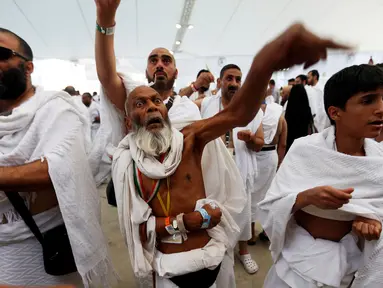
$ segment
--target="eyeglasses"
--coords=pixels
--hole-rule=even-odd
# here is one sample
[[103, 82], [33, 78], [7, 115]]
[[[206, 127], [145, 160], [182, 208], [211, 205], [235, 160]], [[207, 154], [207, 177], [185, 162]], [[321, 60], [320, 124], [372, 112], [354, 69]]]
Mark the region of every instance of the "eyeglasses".
[[19, 57], [26, 61], [30, 61], [29, 59], [17, 52], [11, 49], [10, 49], [3, 47], [0, 46], [0, 61], [4, 61], [8, 60], [14, 56]]

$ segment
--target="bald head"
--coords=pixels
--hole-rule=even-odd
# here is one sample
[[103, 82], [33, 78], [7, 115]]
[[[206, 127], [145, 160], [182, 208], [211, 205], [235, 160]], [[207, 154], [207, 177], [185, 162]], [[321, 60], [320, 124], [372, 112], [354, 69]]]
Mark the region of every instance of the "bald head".
[[288, 98], [290, 94], [291, 90], [293, 86], [291, 85], [286, 85], [288, 86], [284, 86], [282, 89], [281, 96], [284, 101], [286, 101]]
[[173, 54], [167, 48], [159, 47], [154, 49], [149, 53], [148, 59], [153, 55], [158, 55], [160, 56], [165, 55], [171, 57], [172, 60], [174, 64], [175, 67], [176, 65], [176, 61]]
[[148, 57], [146, 72], [146, 76], [149, 83], [154, 82], [153, 88], [161, 93], [166, 91], [170, 91], [173, 89], [174, 83], [178, 75], [175, 59], [168, 49], [164, 48], [156, 48], [151, 51]]
[[63, 90], [72, 96], [76, 96], [77, 94], [77, 92], [73, 86], [68, 86]]

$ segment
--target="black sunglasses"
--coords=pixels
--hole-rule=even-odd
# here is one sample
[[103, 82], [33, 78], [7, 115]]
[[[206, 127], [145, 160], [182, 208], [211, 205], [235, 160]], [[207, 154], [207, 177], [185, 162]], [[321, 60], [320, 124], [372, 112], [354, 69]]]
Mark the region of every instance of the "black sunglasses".
[[19, 57], [26, 61], [30, 61], [29, 59], [17, 52], [13, 50], [3, 47], [0, 46], [0, 61], [4, 61], [8, 60], [14, 56]]

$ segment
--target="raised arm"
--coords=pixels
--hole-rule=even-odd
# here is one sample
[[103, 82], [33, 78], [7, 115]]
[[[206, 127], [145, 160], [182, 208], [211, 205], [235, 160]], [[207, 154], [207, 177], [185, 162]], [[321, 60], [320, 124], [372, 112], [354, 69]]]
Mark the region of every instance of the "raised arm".
[[[105, 91], [107, 96], [116, 107], [122, 111], [124, 111], [124, 107], [126, 96], [126, 91], [122, 80], [117, 73], [116, 66], [116, 59], [114, 49], [114, 35], [105, 35], [96, 29], [96, 40], [95, 44], [96, 66], [98, 77]], [[120, 3], [120, 0], [95, 0], [97, 9], [97, 22], [99, 26], [106, 28], [116, 26], [115, 17], [117, 9]]]
[[337, 44], [330, 40], [320, 38], [305, 29], [303, 25], [299, 24], [295, 24], [273, 41], [266, 45], [255, 57], [252, 64], [246, 79], [243, 85], [231, 102], [228, 107], [213, 117], [208, 119], [199, 121], [186, 128], [194, 133], [199, 145], [203, 148], [206, 144], [224, 134], [228, 131], [236, 127], [244, 127], [254, 118], [260, 107], [264, 98], [267, 86], [273, 72], [285, 68], [305, 63], [304, 67], [306, 68], [327, 57], [327, 48], [344, 49], [348, 49], [348, 47]]
[[201, 73], [195, 82], [194, 82], [190, 85], [181, 89], [179, 94], [181, 95], [179, 96], [185, 96], [190, 97], [194, 92], [192, 86], [192, 84], [197, 91], [201, 86], [206, 86], [210, 85], [210, 83], [214, 82], [214, 76], [209, 72], [204, 72], [206, 73]]

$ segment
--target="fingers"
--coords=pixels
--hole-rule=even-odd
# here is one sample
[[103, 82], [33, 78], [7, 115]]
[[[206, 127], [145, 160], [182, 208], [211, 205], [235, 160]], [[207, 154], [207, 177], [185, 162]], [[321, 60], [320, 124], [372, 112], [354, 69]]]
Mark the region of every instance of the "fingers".
[[334, 49], [349, 50], [353, 50], [353, 47], [346, 45], [335, 42], [333, 40], [329, 39], [322, 39], [322, 45], [328, 49]]
[[337, 199], [342, 200], [348, 200], [352, 198], [351, 193], [355, 190], [352, 188], [342, 189], [338, 189], [331, 187], [326, 187], [326, 191], [332, 196]]

